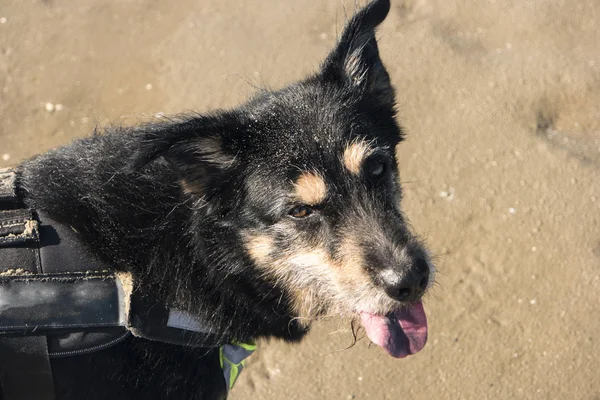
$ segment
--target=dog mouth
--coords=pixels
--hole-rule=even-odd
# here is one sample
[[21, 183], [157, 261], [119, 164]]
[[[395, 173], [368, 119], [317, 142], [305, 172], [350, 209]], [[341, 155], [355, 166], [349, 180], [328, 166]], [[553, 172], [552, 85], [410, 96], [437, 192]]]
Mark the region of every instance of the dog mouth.
[[381, 347], [391, 356], [397, 358], [402, 358], [416, 353], [421, 350], [425, 346], [427, 339], [427, 319], [422, 302], [418, 301], [403, 309], [392, 312], [385, 315], [360, 312], [362, 323], [370, 340], [377, 345]]

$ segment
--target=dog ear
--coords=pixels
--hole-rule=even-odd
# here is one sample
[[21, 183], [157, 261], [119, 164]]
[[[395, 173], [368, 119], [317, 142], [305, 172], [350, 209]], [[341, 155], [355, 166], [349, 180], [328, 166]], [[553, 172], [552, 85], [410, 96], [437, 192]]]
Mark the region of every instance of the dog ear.
[[358, 12], [347, 24], [336, 47], [327, 57], [322, 67], [321, 75], [325, 80], [337, 82], [341, 81], [356, 91], [373, 96], [384, 103], [394, 103], [394, 91], [387, 72], [380, 58], [377, 42], [375, 36], [375, 29], [386, 17], [390, 9], [390, 0], [374, 0]]
[[164, 158], [174, 169], [178, 175], [180, 183], [184, 191], [198, 196], [211, 197], [207, 190], [211, 181], [223, 178], [226, 173], [236, 165], [236, 154], [232, 147], [231, 140], [227, 140], [226, 132], [235, 132], [235, 127], [226, 127], [223, 118], [202, 116], [178, 121], [170, 121], [166, 123], [152, 124], [141, 127], [133, 138], [133, 147], [137, 148], [127, 169], [131, 172], [138, 170], [160, 157]]

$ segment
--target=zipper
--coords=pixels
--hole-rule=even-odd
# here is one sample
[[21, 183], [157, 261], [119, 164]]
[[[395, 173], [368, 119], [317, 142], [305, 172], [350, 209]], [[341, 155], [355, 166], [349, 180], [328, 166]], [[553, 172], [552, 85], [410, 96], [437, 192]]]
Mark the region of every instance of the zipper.
[[105, 349], [113, 346], [123, 341], [132, 334], [128, 331], [120, 336], [108, 342], [98, 345], [83, 349], [71, 351], [47, 353], [50, 358], [66, 357], [69, 356], [80, 355], [89, 353]]

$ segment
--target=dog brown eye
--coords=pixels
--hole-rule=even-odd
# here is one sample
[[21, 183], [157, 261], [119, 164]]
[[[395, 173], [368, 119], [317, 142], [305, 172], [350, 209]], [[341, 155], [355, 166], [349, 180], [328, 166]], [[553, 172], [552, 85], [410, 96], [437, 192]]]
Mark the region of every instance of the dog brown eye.
[[295, 218], [305, 218], [309, 216], [313, 213], [313, 209], [310, 207], [306, 205], [299, 205], [290, 210], [289, 215]]

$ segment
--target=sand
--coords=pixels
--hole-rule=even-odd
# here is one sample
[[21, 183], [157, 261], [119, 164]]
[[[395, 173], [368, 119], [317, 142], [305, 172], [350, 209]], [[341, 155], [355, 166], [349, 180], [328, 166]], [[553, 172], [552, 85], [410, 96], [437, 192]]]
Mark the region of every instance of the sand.
[[[600, 399], [600, 381], [600, 9], [600, 1], [520, 0], [397, 0], [379, 32], [381, 52], [398, 92], [400, 120], [407, 132], [407, 141], [400, 146], [400, 167], [405, 190], [404, 208], [416, 230], [423, 233], [437, 258], [437, 285], [424, 302], [430, 322], [429, 342], [421, 354], [402, 360], [391, 359], [365, 338], [346, 351], [352, 340], [347, 326], [331, 320], [317, 324], [303, 344], [264, 343], [252, 358], [232, 393], [232, 399]], [[157, 115], [232, 106], [246, 99], [258, 86], [277, 88], [315, 70], [335, 41], [344, 20], [343, 0], [161, 1], [56, 0], [36, 1], [2, 0], [0, 10], [0, 167], [11, 165], [40, 152], [90, 134], [96, 125], [137, 123]], [[353, 12], [353, 1], [345, 1], [346, 12]]]

